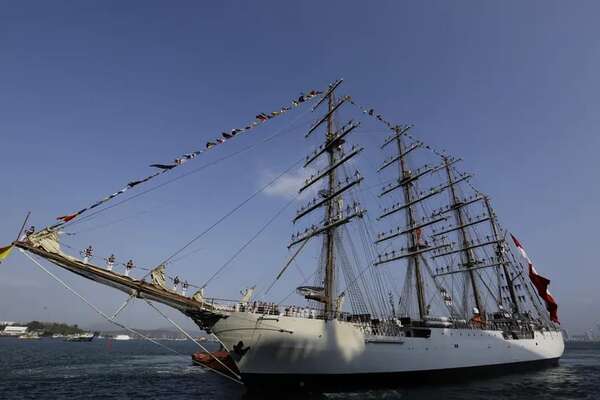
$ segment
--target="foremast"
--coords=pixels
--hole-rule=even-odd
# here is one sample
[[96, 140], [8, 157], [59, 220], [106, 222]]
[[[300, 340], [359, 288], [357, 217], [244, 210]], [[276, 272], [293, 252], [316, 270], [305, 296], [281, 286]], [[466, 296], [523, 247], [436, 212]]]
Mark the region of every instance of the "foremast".
[[338, 172], [347, 162], [363, 150], [363, 148], [354, 146], [348, 151], [344, 150], [345, 137], [360, 124], [350, 121], [336, 131], [334, 118], [337, 110], [347, 101], [346, 97], [336, 100], [335, 91], [342, 81], [341, 79], [330, 85], [320, 102], [314, 107], [313, 111], [326, 101], [328, 106], [327, 113], [315, 124], [311, 128], [305, 136], [308, 137], [326, 122], [325, 141], [306, 158], [305, 168], [310, 167], [326, 154], [326, 166], [309, 177], [300, 189], [299, 193], [318, 183], [324, 184], [324, 188], [318, 192], [318, 196], [313, 199], [297, 211], [294, 223], [320, 208], [325, 208], [322, 222], [292, 236], [292, 240], [288, 248], [300, 244], [304, 245], [310, 239], [318, 235], [323, 235], [323, 287], [303, 292], [305, 298], [316, 301], [323, 304], [324, 319], [334, 319], [339, 311], [337, 306], [336, 277], [336, 243], [339, 239], [339, 228], [357, 217], [362, 217], [365, 211], [357, 202], [343, 207], [343, 193], [360, 183], [363, 179], [358, 171], [351, 176], [340, 179]]
[[[332, 226], [325, 230], [325, 268], [324, 291], [325, 300], [324, 305], [324, 311], [326, 316], [331, 314], [334, 302], [335, 284], [335, 263], [334, 238], [336, 227]], [[338, 146], [327, 146], [328, 162], [329, 169], [326, 189], [327, 193], [331, 198], [326, 202], [325, 213], [325, 220], [328, 221], [336, 214], [336, 201], [338, 197], [333, 195], [333, 190], [335, 183], [336, 169], [332, 167], [335, 161]], [[328, 110], [326, 140], [327, 145], [332, 142], [335, 134], [334, 130], [333, 109], [335, 102], [335, 90], [332, 90], [328, 97]]]

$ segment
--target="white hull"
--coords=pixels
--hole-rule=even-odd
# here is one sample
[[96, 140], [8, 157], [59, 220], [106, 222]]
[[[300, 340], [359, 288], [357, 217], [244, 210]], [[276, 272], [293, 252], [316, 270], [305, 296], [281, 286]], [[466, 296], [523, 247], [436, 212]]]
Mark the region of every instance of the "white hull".
[[248, 351], [241, 355], [232, 352], [242, 375], [331, 375], [384, 374], [441, 370], [523, 363], [557, 359], [564, 353], [562, 333], [555, 331], [536, 332], [533, 339], [506, 340], [500, 331], [468, 329], [431, 328], [430, 338], [404, 337], [380, 337], [366, 335], [352, 323], [281, 316], [262, 316], [258, 314], [234, 312], [227, 318], [219, 320], [213, 327], [213, 332], [230, 351], [241, 341]]

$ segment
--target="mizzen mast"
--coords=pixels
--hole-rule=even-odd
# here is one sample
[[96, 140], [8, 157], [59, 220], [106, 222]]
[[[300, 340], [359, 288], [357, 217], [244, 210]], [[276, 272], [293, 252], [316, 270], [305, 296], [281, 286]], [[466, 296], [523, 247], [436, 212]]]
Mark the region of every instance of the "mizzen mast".
[[[504, 245], [499, 239], [497, 222], [496, 219], [496, 215], [492, 208], [488, 196], [484, 197], [484, 203], [488, 214], [490, 218], [491, 229], [495, 240], [496, 240], [496, 256], [499, 264], [501, 264], [503, 273], [507, 284], [512, 305], [511, 310], [514, 314], [519, 312], [518, 302], [513, 283], [513, 280], [509, 274], [508, 267], [509, 262], [506, 258], [505, 254]], [[499, 300], [502, 304], [502, 295], [500, 292]]]

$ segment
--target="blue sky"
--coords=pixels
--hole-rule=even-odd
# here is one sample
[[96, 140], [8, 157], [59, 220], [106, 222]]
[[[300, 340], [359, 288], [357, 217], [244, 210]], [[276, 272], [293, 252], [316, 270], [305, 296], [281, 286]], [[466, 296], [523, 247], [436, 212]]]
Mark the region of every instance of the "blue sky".
[[[598, 221], [598, 151], [600, 43], [597, 2], [521, 1], [392, 2], [260, 2], [80, 2], [7, 2], [0, 13], [0, 135], [2, 139], [0, 215], [0, 243], [10, 243], [28, 209], [36, 226], [42, 226], [119, 188], [130, 179], [145, 176], [152, 162], [167, 162], [179, 154], [202, 147], [206, 141], [223, 130], [244, 125], [258, 113], [280, 107], [302, 91], [323, 86], [338, 77], [345, 77], [344, 91], [376, 107], [391, 120], [417, 124], [419, 137], [465, 159], [464, 168], [475, 172], [478, 186], [492, 196], [502, 223], [520, 238], [540, 271], [550, 277], [565, 328], [582, 332], [600, 319], [597, 313], [599, 273], [595, 253]], [[299, 129], [207, 170], [192, 175], [96, 220], [96, 226], [123, 218], [130, 219], [88, 232], [94, 225], [81, 224], [82, 232], [73, 239], [74, 245], [96, 244], [97, 248], [148, 263], [159, 261], [301, 155], [302, 131], [312, 117], [297, 114], [236, 141], [185, 167], [191, 169], [240, 149], [286, 128], [296, 116]], [[54, 319], [90, 325], [101, 320], [36, 269], [18, 253], [0, 266], [0, 320]], [[195, 245], [202, 250], [175, 267], [175, 272], [199, 283], [227, 259], [285, 199], [270, 192]], [[279, 221], [209, 290], [236, 296], [235, 278], [270, 279], [281, 261], [291, 229], [287, 221]], [[68, 280], [106, 310], [114, 309], [123, 300], [112, 291], [67, 275]], [[142, 305], [134, 305], [123, 318], [135, 326], [165, 326], [158, 316]]]

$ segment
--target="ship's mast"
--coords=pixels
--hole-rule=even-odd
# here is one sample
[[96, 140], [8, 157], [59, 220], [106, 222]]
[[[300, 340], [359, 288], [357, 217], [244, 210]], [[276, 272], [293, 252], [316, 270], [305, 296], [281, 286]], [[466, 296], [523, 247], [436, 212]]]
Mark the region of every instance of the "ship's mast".
[[[419, 260], [420, 256], [419, 253], [409, 257], [409, 269], [411, 263], [414, 269], [419, 315], [421, 320], [427, 315], [423, 283]], [[399, 157], [399, 171], [402, 180], [409, 180], [412, 176], [411, 170], [407, 166], [405, 147], [402, 136], [398, 127], [396, 127], [396, 141]], [[419, 240], [416, 230], [411, 229], [408, 236], [409, 250], [415, 252], [419, 250]], [[408, 227], [415, 227], [415, 214], [414, 205], [409, 205], [406, 211], [406, 219]], [[413, 204], [413, 197], [411, 191], [411, 185], [407, 184], [403, 186], [404, 199], [406, 204]]]
[[[490, 218], [490, 222], [493, 236], [496, 241], [496, 254], [498, 262], [501, 264], [503, 272], [508, 288], [512, 304], [512, 309], [513, 313], [518, 313], [519, 309], [516, 295], [513, 283], [513, 279], [511, 279], [508, 269], [508, 261], [505, 256], [504, 250], [501, 242], [498, 236], [498, 230], [496, 216], [490, 204], [489, 198], [485, 195], [484, 199], [484, 203], [488, 214]], [[502, 297], [500, 294], [500, 302], [502, 301]]]
[[302, 292], [307, 299], [317, 301], [323, 304], [325, 319], [335, 318], [337, 312], [336, 283], [336, 267], [335, 262], [337, 231], [339, 227], [349, 222], [356, 217], [361, 217], [365, 212], [358, 203], [348, 204], [344, 209], [341, 205], [343, 193], [360, 183], [363, 179], [357, 171], [351, 176], [339, 176], [338, 169], [364, 149], [354, 146], [347, 151], [343, 147], [347, 135], [360, 125], [359, 123], [349, 122], [336, 131], [334, 123], [334, 116], [339, 107], [346, 102], [347, 96], [336, 101], [335, 90], [343, 81], [339, 80], [330, 86], [320, 102], [313, 109], [315, 109], [326, 100], [328, 105], [327, 114], [314, 124], [305, 136], [309, 136], [318, 128], [326, 122], [325, 142], [306, 157], [305, 168], [326, 154], [327, 158], [326, 166], [311, 176], [300, 189], [300, 193], [322, 180], [325, 184], [323, 189], [319, 191], [319, 197], [313, 199], [297, 211], [294, 223], [319, 208], [324, 207], [324, 216], [323, 221], [293, 236], [289, 248], [298, 244], [304, 245], [306, 241], [318, 235], [324, 235], [323, 249], [324, 273], [322, 292], [315, 291], [314, 287], [307, 291]]
[[[325, 230], [325, 268], [324, 291], [325, 300], [324, 305], [325, 316], [330, 316], [333, 309], [335, 289], [335, 256], [334, 247], [336, 226], [332, 226]], [[325, 190], [330, 197], [333, 193], [333, 189], [335, 184], [336, 169], [331, 167], [335, 164], [335, 157], [337, 146], [329, 146], [327, 149], [329, 171], [327, 181], [327, 186]], [[335, 90], [332, 90], [328, 97], [328, 114], [327, 123], [326, 142], [330, 143], [333, 139], [335, 135], [334, 122], [334, 114], [333, 110], [335, 101]], [[336, 213], [335, 209], [337, 206], [337, 197], [333, 196], [327, 203], [325, 210], [325, 221], [330, 221]]]
[[397, 153], [383, 163], [378, 172], [398, 162], [399, 176], [395, 183], [383, 188], [378, 197], [382, 197], [398, 189], [402, 189], [403, 201], [383, 210], [383, 213], [377, 218], [380, 220], [403, 210], [406, 218], [405, 226], [378, 235], [376, 243], [381, 243], [405, 235], [407, 239], [407, 250], [403, 251], [380, 254], [374, 265], [378, 265], [406, 258], [408, 262], [407, 278], [414, 274], [419, 317], [422, 321], [428, 314], [428, 306], [425, 299], [425, 289], [423, 280], [422, 269], [423, 254], [449, 247], [447, 244], [431, 246], [421, 242], [420, 237], [421, 229], [447, 219], [444, 217], [433, 217], [417, 221], [416, 207], [428, 198], [442, 192], [445, 187], [438, 187], [419, 197], [414, 191], [415, 183], [421, 178], [444, 167], [427, 165], [413, 172], [408, 164], [407, 155], [422, 146], [422, 142], [405, 143], [405, 136], [410, 126], [399, 126], [394, 128], [394, 135], [386, 139], [381, 147], [382, 149], [391, 143], [396, 142]]
[[463, 216], [462, 205], [456, 193], [454, 182], [454, 178], [448, 158], [444, 156], [444, 163], [451, 195], [451, 208], [455, 210], [456, 217], [459, 228], [460, 245], [463, 250], [465, 265], [468, 270], [476, 306], [480, 315], [485, 315], [476, 280], [476, 276], [474, 271], [472, 268], [476, 266], [475, 258], [469, 248], [468, 239]]

